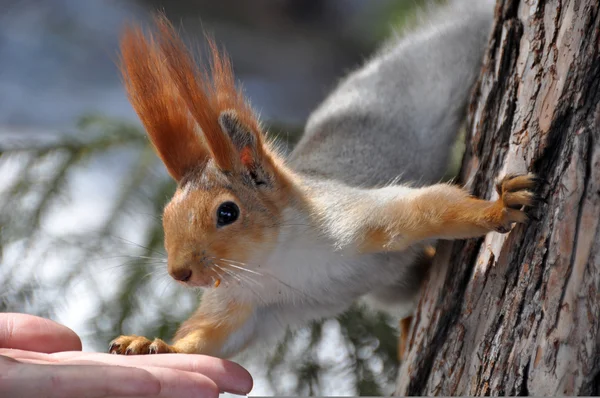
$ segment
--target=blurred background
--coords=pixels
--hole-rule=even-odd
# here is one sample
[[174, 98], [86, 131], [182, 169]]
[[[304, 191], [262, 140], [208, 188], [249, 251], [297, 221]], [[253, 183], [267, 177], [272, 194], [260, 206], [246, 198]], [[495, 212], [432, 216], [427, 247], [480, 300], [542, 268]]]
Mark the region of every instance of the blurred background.
[[[116, 63], [119, 31], [127, 21], [146, 21], [153, 11], [162, 9], [189, 42], [201, 47], [203, 30], [212, 34], [231, 56], [236, 76], [270, 132], [286, 140], [291, 150], [309, 114], [344, 75], [361, 64], [392, 31], [413, 20], [421, 0], [0, 0], [0, 311], [24, 312], [50, 317], [74, 329], [83, 338], [84, 349], [105, 351], [110, 340], [123, 333], [170, 338], [179, 323], [192, 312], [198, 301], [197, 294], [181, 288], [166, 275], [160, 214], [175, 187], [153, 152], [122, 89]], [[276, 348], [251, 350], [237, 358], [255, 377], [254, 395], [379, 395], [392, 393], [396, 368], [396, 326], [384, 315], [356, 306], [343, 315], [288, 333]]]

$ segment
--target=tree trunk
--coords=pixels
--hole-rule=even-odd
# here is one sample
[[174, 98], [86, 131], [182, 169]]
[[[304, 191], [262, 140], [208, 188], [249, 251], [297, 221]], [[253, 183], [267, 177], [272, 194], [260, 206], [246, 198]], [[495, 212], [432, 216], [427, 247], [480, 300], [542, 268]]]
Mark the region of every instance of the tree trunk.
[[548, 182], [539, 188], [541, 196], [546, 202], [530, 213], [540, 219], [524, 226], [517, 226], [508, 234], [489, 233], [484, 239], [440, 243], [434, 265], [426, 282], [410, 334], [410, 347], [399, 373], [396, 392], [400, 395], [431, 395], [600, 394], [600, 24], [598, 0], [499, 0], [494, 27], [481, 76], [470, 107], [467, 146], [461, 177], [478, 197], [495, 196], [494, 179], [505, 174], [532, 171]]

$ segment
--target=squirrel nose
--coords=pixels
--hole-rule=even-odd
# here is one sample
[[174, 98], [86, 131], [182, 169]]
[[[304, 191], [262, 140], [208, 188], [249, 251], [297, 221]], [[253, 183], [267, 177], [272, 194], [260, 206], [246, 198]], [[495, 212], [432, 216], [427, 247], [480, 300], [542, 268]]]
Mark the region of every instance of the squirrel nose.
[[178, 281], [185, 282], [189, 281], [192, 275], [192, 270], [188, 268], [183, 268], [185, 269], [181, 269], [175, 270], [171, 272], [170, 273], [173, 278]]

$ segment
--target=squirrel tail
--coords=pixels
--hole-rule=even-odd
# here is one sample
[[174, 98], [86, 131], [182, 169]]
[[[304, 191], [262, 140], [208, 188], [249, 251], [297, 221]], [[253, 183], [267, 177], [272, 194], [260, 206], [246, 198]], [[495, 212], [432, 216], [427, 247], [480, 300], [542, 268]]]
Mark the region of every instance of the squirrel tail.
[[[453, 0], [446, 6], [421, 13], [417, 27], [399, 33], [392, 38], [361, 67], [343, 80], [333, 92], [309, 118], [304, 135], [291, 159], [299, 170], [315, 174], [330, 175], [349, 184], [367, 187], [388, 183], [402, 173], [401, 180], [428, 183], [438, 182], [447, 170], [450, 151], [465, 114], [466, 106], [476, 79], [479, 74], [493, 19], [494, 5], [493, 0]], [[332, 164], [331, 158], [336, 158], [336, 164]]]

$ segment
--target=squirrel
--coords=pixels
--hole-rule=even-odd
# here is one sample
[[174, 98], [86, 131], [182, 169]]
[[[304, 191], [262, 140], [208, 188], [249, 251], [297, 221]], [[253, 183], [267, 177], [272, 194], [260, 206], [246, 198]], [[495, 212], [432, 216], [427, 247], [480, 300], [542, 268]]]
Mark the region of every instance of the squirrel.
[[480, 70], [493, 19], [493, 1], [454, 1], [432, 14], [423, 25], [389, 42], [360, 68], [348, 75], [309, 117], [304, 134], [290, 155], [286, 157], [268, 137], [233, 76], [231, 62], [209, 38], [211, 58], [209, 69], [198, 66], [168, 20], [162, 15], [155, 17], [153, 32], [147, 33], [138, 24], [127, 27], [120, 42], [121, 68], [127, 94], [162, 162], [178, 186], [162, 217], [169, 274], [182, 285], [205, 289], [198, 310], [177, 330], [172, 343], [133, 335], [119, 337], [111, 342], [109, 352], [119, 354], [194, 353], [230, 358], [256, 341], [279, 337], [288, 328], [342, 313], [359, 298], [396, 311], [400, 319], [411, 315], [428, 265], [422, 259], [435, 241], [480, 237], [491, 231], [507, 233], [515, 223], [527, 223], [526, 208], [535, 204], [536, 177], [529, 173], [506, 176], [497, 183], [498, 200], [483, 200], [452, 183], [440, 183], [448, 164], [450, 149], [466, 112], [466, 104]]

